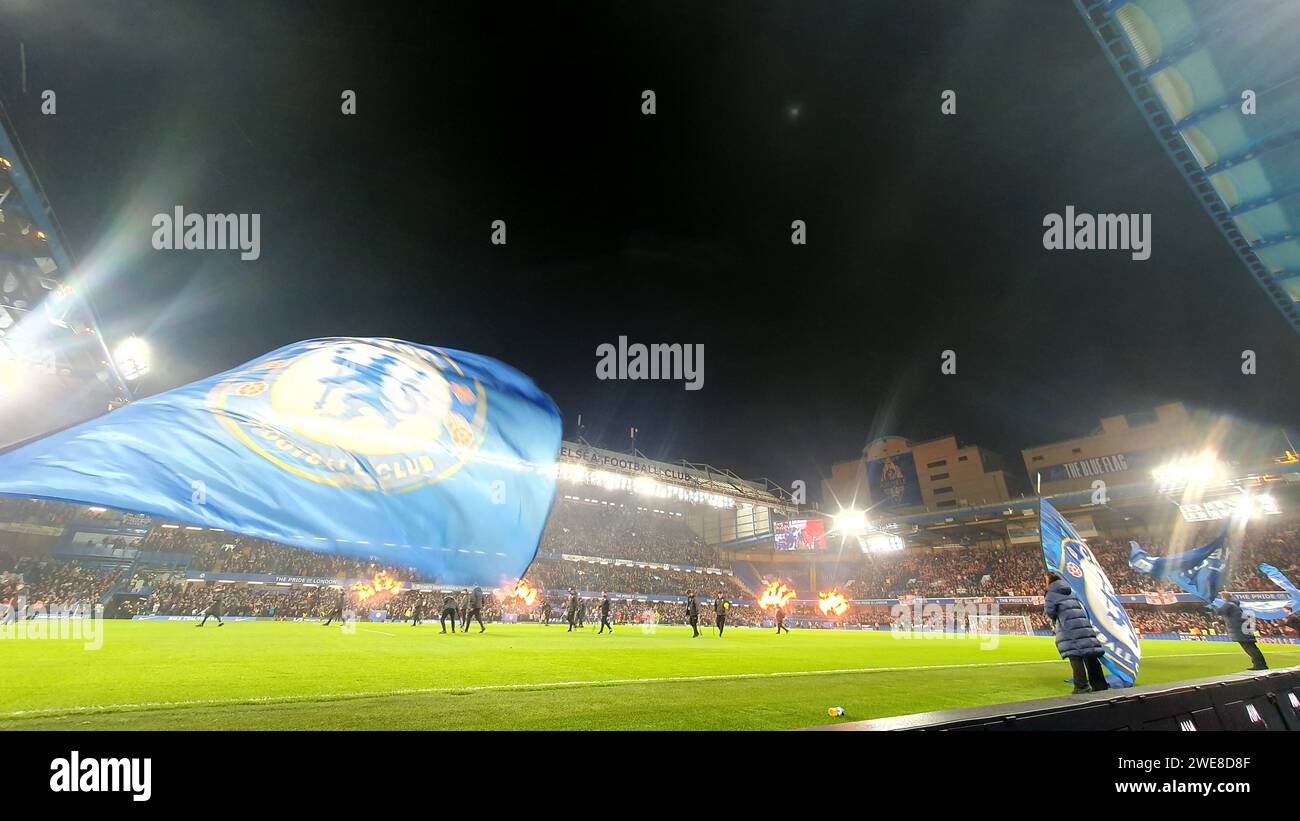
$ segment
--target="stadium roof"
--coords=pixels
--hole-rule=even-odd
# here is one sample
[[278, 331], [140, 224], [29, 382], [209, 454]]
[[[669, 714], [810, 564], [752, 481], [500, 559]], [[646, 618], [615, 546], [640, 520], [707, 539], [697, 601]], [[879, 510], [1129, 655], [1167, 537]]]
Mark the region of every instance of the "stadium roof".
[[[583, 479], [600, 485], [601, 474], [650, 479], [664, 486], [673, 486], [684, 490], [720, 496], [741, 504], [759, 505], [789, 512], [798, 508], [788, 491], [768, 479], [745, 480], [728, 470], [685, 460], [673, 463], [650, 459], [640, 452], [622, 453], [597, 447], [580, 438], [577, 442], [562, 441], [559, 457], [561, 464], [579, 465], [590, 469], [590, 473], [584, 471]], [[561, 478], [573, 478], [562, 471]]]
[[91, 306], [68, 279], [76, 264], [63, 242], [59, 226], [35, 176], [28, 165], [8, 117], [0, 105], [0, 419], [0, 449], [106, 412], [112, 402], [129, 399], [128, 389], [113, 364]]
[[1300, 3], [1287, 0], [1075, 0], [1107, 56], [1166, 151], [1256, 281], [1295, 331], [1300, 332], [1300, 161]]

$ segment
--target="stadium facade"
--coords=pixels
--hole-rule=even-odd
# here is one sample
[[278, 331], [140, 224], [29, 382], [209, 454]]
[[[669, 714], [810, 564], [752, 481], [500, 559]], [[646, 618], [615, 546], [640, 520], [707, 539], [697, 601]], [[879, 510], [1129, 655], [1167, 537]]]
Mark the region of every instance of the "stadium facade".
[[961, 445], [953, 434], [917, 443], [893, 434], [869, 442], [858, 459], [832, 464], [830, 479], [823, 483], [823, 499], [837, 501], [841, 506], [893, 513], [903, 513], [960, 508], [972, 505], [1006, 501], [1022, 490], [1018, 476], [1007, 471], [1002, 456], [976, 445]]
[[1114, 486], [1148, 483], [1152, 480], [1152, 472], [1174, 459], [1212, 451], [1240, 470], [1265, 465], [1288, 450], [1285, 430], [1266, 428], [1202, 410], [1189, 410], [1183, 403], [1167, 403], [1150, 410], [1103, 418], [1096, 429], [1084, 436], [1024, 449], [1022, 453], [1026, 470], [1032, 482], [1047, 495], [1089, 490], [1098, 478]]
[[1253, 505], [1258, 515], [1273, 515], [1300, 504], [1300, 461], [1293, 439], [1285, 429], [1260, 425], [1175, 402], [1145, 410], [1103, 418], [1095, 429], [1079, 436], [1023, 449], [1024, 474], [1007, 466], [998, 455], [976, 445], [962, 445], [951, 435], [916, 443], [899, 436], [886, 436], [870, 441], [859, 458], [834, 464], [823, 486], [828, 515], [847, 507], [867, 511], [871, 526], [902, 540], [907, 547], [960, 547], [1026, 544], [1038, 542], [1037, 500], [1041, 494], [1067, 513], [1081, 534], [1088, 538], [1122, 538], [1177, 533], [1180, 540], [1195, 539], [1199, 531], [1188, 524], [1220, 522], [1244, 505]]

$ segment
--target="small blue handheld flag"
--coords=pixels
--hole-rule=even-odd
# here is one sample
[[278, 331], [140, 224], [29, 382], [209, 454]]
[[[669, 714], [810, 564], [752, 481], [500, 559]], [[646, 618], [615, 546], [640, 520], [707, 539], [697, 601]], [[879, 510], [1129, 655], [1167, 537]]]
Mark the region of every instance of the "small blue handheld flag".
[[1167, 556], [1149, 556], [1136, 541], [1130, 541], [1130, 568], [1157, 579], [1166, 579], [1174, 582], [1185, 591], [1208, 603], [1216, 598], [1222, 588], [1228, 557], [1227, 529], [1215, 539], [1202, 547]]

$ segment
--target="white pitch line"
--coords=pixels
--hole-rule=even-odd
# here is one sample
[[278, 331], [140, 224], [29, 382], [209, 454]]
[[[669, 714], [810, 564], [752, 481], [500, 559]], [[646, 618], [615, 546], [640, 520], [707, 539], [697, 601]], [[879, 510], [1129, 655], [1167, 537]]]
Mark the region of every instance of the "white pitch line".
[[[881, 667], [704, 675], [500, 684], [452, 687], [411, 688], [286, 696], [263, 696], [223, 699], [203, 699], [94, 705], [12, 711], [0, 714], [0, 720], [67, 715], [161, 710], [181, 708], [306, 703], [351, 700], [395, 696], [514, 691], [672, 683], [864, 674], [1000, 667], [1060, 663], [1061, 659], [1042, 659], [1026, 661]], [[1231, 655], [1226, 652], [1179, 654], [1160, 658], [1178, 658]], [[1297, 651], [1279, 651], [1271, 655], [1296, 654]]]

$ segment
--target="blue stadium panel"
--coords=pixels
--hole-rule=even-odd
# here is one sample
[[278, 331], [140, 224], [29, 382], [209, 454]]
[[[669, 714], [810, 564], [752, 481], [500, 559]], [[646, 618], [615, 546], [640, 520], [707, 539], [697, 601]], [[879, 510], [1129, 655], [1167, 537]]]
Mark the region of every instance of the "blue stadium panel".
[[[1163, 147], [1251, 273], [1292, 327], [1300, 332], [1300, 1], [1286, 0], [1074, 0]], [[1255, 114], [1243, 113], [1243, 94], [1247, 90], [1255, 92]]]

